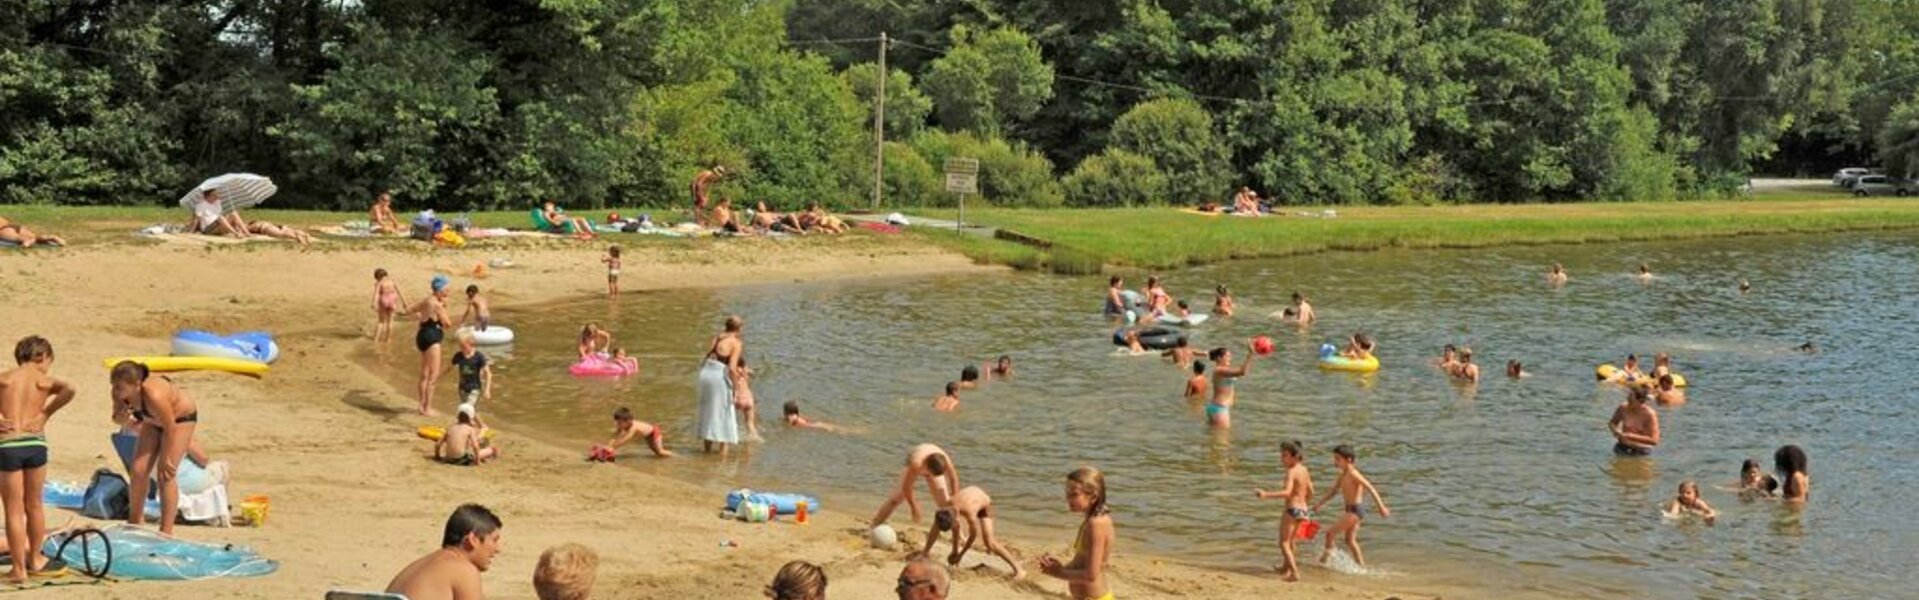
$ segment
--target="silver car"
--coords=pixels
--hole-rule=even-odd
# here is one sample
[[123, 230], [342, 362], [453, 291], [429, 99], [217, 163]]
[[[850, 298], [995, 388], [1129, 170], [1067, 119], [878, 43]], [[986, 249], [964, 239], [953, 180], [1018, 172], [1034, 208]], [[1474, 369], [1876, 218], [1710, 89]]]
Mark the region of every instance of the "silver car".
[[1891, 195], [1902, 197], [1910, 195], [1919, 194], [1919, 183], [1909, 179], [1877, 174], [1871, 174], [1858, 177], [1851, 187], [1855, 196]]
[[1834, 186], [1846, 187], [1850, 187], [1851, 180], [1856, 179], [1862, 176], [1869, 174], [1869, 169], [1863, 168], [1842, 168], [1833, 175], [1832, 179]]

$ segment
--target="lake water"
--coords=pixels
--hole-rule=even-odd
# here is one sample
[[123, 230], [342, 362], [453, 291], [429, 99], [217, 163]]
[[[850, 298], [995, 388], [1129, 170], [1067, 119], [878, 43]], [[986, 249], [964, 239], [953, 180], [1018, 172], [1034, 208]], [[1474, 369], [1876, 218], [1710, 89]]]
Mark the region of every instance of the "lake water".
[[[1194, 328], [1196, 346], [1242, 345], [1251, 335], [1273, 335], [1281, 349], [1242, 380], [1231, 433], [1214, 433], [1179, 395], [1185, 372], [1158, 359], [1112, 356], [1109, 325], [1096, 313], [1106, 279], [1018, 273], [650, 293], [501, 312], [495, 320], [517, 328], [521, 342], [502, 352], [488, 417], [506, 430], [581, 447], [605, 437], [616, 405], [669, 428], [668, 441], [690, 460], [625, 460], [622, 465], [695, 481], [720, 492], [733, 487], [819, 492], [829, 509], [869, 517], [912, 443], [931, 440], [951, 450], [965, 483], [991, 491], [1001, 519], [1063, 547], [1075, 522], [1059, 498], [1064, 473], [1086, 463], [1106, 470], [1124, 552], [1147, 552], [1238, 570], [1259, 571], [1278, 558], [1272, 535], [1283, 504], [1252, 500], [1253, 486], [1279, 487], [1278, 442], [1301, 439], [1321, 490], [1334, 482], [1329, 448], [1350, 443], [1395, 512], [1392, 519], [1369, 516], [1361, 537], [1377, 575], [1346, 575], [1309, 568], [1305, 577], [1392, 577], [1482, 588], [1517, 597], [1897, 597], [1911, 593], [1919, 530], [1902, 493], [1919, 482], [1919, 420], [1913, 414], [1919, 347], [1919, 243], [1908, 233], [1734, 238], [1684, 242], [1328, 254], [1207, 266], [1162, 274], [1175, 294], [1209, 309], [1214, 284], [1231, 285], [1243, 314]], [[766, 440], [724, 460], [699, 455], [693, 428], [695, 371], [709, 337], [727, 312], [744, 315]], [[1649, 459], [1615, 459], [1604, 423], [1624, 394], [1592, 380], [1594, 364], [1667, 351], [1691, 384], [1689, 405], [1660, 410], [1666, 443]], [[1743, 458], [1757, 458], [1770, 470], [1772, 450], [1792, 442], [1810, 454], [1814, 501], [1801, 511], [1728, 493]], [[642, 363], [642, 374], [619, 381], [568, 376], [576, 331], [588, 320], [607, 325]], [[1359, 329], [1375, 335], [1385, 368], [1368, 377], [1319, 372], [1313, 362], [1317, 345]], [[961, 368], [1001, 354], [1015, 357], [1018, 379], [967, 394], [957, 414], [935, 414], [929, 401]], [[1662, 519], [1658, 508], [1689, 477], [1723, 514], [1717, 525]], [[1455, 385], [1429, 364], [1447, 342], [1475, 348], [1486, 378], [1475, 390]], [[798, 399], [810, 417], [865, 429], [859, 436], [786, 431], [778, 425], [779, 404]], [[1267, 317], [1295, 289], [1311, 295], [1323, 321], [1303, 333]], [[416, 367], [412, 353], [398, 352], [374, 366], [408, 390]], [[1553, 261], [1565, 263], [1573, 280], [1555, 290], [1540, 275]], [[1514, 382], [1501, 375], [1506, 360], [1520, 359], [1535, 376]], [[1648, 285], [1627, 276], [1642, 261], [1659, 275]], [[1822, 351], [1806, 356], [1791, 348], [1810, 340]]]

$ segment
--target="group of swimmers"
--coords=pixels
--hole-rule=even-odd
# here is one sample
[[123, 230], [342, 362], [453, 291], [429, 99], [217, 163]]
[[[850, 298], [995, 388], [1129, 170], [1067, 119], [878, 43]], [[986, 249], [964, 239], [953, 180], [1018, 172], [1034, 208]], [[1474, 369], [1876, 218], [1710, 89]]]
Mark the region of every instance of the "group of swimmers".
[[[979, 366], [969, 365], [962, 368], [959, 379], [945, 384], [942, 394], [935, 397], [932, 403], [934, 410], [942, 412], [953, 412], [959, 410], [961, 390], [977, 390], [982, 384], [982, 371]], [[991, 380], [1007, 380], [1013, 377], [1013, 361], [1009, 355], [1001, 355], [994, 361], [986, 365], [985, 374]]]

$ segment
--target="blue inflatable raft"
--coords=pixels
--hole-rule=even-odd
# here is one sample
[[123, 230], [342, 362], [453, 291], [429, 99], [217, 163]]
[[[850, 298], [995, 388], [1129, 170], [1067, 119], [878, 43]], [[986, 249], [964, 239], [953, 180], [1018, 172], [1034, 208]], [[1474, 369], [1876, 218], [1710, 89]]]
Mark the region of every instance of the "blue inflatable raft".
[[797, 504], [802, 501], [807, 502], [809, 514], [820, 512], [821, 505], [817, 497], [794, 493], [780, 493], [758, 492], [743, 489], [730, 492], [726, 498], [726, 510], [737, 512], [742, 501], [771, 506], [776, 514], [789, 515], [797, 513]]
[[261, 331], [243, 332], [228, 336], [221, 336], [210, 332], [197, 330], [182, 330], [172, 338], [171, 351], [173, 356], [226, 358], [268, 363], [276, 361], [280, 350], [270, 334]]

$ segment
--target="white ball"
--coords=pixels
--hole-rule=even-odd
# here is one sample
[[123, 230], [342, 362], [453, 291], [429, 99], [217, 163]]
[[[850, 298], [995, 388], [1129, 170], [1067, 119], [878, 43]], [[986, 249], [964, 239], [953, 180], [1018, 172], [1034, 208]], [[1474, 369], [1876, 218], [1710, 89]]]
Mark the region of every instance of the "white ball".
[[873, 547], [884, 550], [889, 550], [894, 548], [898, 542], [898, 536], [894, 529], [884, 523], [875, 527], [870, 531], [869, 538]]

